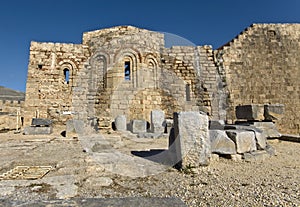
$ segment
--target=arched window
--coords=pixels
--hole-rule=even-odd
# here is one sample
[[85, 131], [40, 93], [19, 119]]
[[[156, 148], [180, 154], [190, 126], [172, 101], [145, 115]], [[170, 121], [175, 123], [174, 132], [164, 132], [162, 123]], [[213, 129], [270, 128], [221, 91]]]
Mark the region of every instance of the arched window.
[[125, 80], [130, 80], [130, 76], [131, 70], [130, 61], [125, 61], [124, 66], [124, 74]]
[[69, 72], [70, 73], [68, 68], [65, 68], [63, 72], [64, 72], [64, 80], [66, 84], [69, 84], [69, 74], [70, 76]]

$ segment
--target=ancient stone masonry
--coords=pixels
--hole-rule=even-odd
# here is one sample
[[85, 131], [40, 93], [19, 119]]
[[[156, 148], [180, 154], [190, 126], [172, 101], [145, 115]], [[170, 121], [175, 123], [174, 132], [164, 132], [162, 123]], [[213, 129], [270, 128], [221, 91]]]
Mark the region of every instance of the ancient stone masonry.
[[26, 91], [26, 99], [24, 109], [25, 125], [30, 125], [32, 118], [44, 118], [53, 120], [53, 125], [64, 124], [71, 119], [84, 121], [85, 125], [94, 128], [110, 128], [117, 117], [121, 115], [125, 115], [127, 124], [132, 120], [145, 120], [148, 125], [151, 121], [151, 111], [160, 109], [164, 112], [166, 120], [174, 118], [172, 113], [182, 111], [201, 111], [206, 113], [210, 120], [224, 120], [227, 124], [237, 121], [235, 108], [240, 105], [283, 105], [285, 109], [284, 116], [275, 121], [280, 131], [286, 133], [300, 134], [300, 95], [299, 81], [300, 73], [299, 66], [300, 28], [299, 24], [253, 24], [229, 43], [214, 51], [211, 46], [174, 46], [166, 48], [164, 34], [130, 26], [121, 26], [93, 31], [84, 33], [82, 44], [47, 43], [31, 42]]
[[169, 48], [164, 48], [164, 34], [128, 26], [122, 26], [83, 33], [83, 41], [82, 45], [54, 43], [42, 43], [32, 42], [30, 49], [30, 59], [28, 69], [25, 110], [25, 123], [29, 123], [33, 117], [53, 119], [54, 124], [65, 124], [68, 119], [85, 120], [88, 125], [98, 123], [99, 127], [111, 127], [112, 122], [120, 115], [125, 115], [128, 123], [132, 120], [144, 120], [150, 123], [151, 119], [150, 112], [154, 110], [162, 110], [168, 118], [173, 118], [173, 113], [177, 111], [204, 111], [218, 120], [218, 105], [213, 98], [216, 93], [216, 71], [213, 61], [213, 55], [211, 46], [186, 47], [176, 46]]
[[259, 104], [281, 104], [285, 106], [285, 112], [283, 118], [275, 121], [279, 129], [283, 133], [300, 134], [300, 86], [299, 82], [300, 72], [300, 58], [299, 54], [300, 48], [300, 24], [253, 24], [234, 39], [232, 41], [215, 51], [216, 62], [224, 83], [225, 88], [224, 92], [227, 93], [227, 120], [235, 121], [235, 107], [240, 105]]

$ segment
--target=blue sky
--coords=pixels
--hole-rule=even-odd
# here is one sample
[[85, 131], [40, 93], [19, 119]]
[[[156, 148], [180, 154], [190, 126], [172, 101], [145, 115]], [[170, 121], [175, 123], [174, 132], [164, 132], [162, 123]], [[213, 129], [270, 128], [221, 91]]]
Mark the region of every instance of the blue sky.
[[224, 44], [232, 39], [252, 23], [300, 23], [300, 0], [216, 0], [212, 1], [190, 0], [124, 0], [120, 1], [116, 0], [48, 0], [2, 0], [0, 6], [0, 85], [17, 90], [25, 91], [30, 41], [63, 42], [81, 44], [82, 32], [120, 25], [131, 25], [157, 31], [161, 31], [175, 34], [185, 38], [197, 45], [209, 44], [216, 48]]

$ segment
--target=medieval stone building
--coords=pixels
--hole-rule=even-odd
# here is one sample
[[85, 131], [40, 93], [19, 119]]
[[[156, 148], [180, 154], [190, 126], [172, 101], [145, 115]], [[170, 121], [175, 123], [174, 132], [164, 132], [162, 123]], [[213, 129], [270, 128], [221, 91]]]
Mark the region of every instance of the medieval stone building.
[[65, 124], [67, 120], [72, 119], [84, 120], [86, 124], [96, 123], [101, 127], [110, 127], [117, 115], [126, 115], [127, 120], [140, 119], [150, 121], [150, 112], [155, 109], [160, 109], [164, 111], [167, 118], [171, 118], [174, 111], [204, 111], [214, 120], [236, 121], [235, 107], [239, 105], [252, 104], [285, 104], [285, 117], [277, 122], [282, 132], [299, 133], [300, 117], [300, 62], [299, 58], [300, 40], [300, 24], [254, 24], [226, 45], [214, 51], [211, 46], [173, 46], [169, 48], [165, 47], [164, 34], [130, 26], [121, 26], [84, 33], [82, 44], [42, 43], [32, 42], [30, 48], [30, 58], [28, 68], [24, 114], [25, 125], [29, 125], [33, 117], [53, 119], [54, 124]]

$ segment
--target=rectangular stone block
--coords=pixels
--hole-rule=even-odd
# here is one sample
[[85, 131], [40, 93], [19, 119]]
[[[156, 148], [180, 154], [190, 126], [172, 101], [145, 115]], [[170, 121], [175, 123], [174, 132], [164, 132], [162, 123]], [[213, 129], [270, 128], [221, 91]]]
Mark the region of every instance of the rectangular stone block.
[[256, 120], [260, 121], [264, 120], [264, 105], [256, 104], [254, 105], [249, 105], [237, 106], [236, 109], [236, 118], [239, 119], [252, 120]]
[[78, 137], [78, 134], [84, 134], [84, 129], [85, 131], [84, 124], [83, 120], [79, 120], [71, 119], [73, 120], [68, 120], [66, 123], [66, 137], [70, 138], [74, 137]]
[[208, 116], [195, 111], [191, 111], [185, 112], [174, 113], [174, 134], [169, 139], [169, 148], [170, 154], [172, 158], [176, 168], [181, 168], [185, 166], [192, 165], [190, 166], [208, 165], [211, 152], [210, 146], [210, 142], [208, 130]]
[[31, 125], [36, 126], [51, 126], [52, 124], [52, 120], [48, 119], [36, 118], [32, 118], [32, 122]]
[[26, 135], [44, 135], [51, 134], [52, 132], [52, 126], [47, 126], [39, 127], [33, 126], [29, 126], [24, 128], [24, 132], [22, 132]]
[[151, 129], [153, 133], [164, 133], [166, 125], [165, 118], [165, 116], [164, 111], [160, 110], [155, 110], [151, 111]]
[[229, 138], [233, 140], [236, 145], [236, 147], [237, 153], [243, 154], [241, 153], [251, 152], [257, 150], [256, 144], [255, 135], [253, 131], [232, 130], [230, 130], [226, 131], [226, 132]]
[[147, 122], [144, 120], [132, 120], [131, 123], [131, 129], [132, 133], [138, 134], [139, 133], [143, 133], [147, 132]]
[[119, 131], [125, 131], [127, 130], [127, 126], [126, 117], [125, 115], [120, 115], [115, 118], [115, 122], [114, 122], [116, 130]]
[[265, 120], [270, 120], [268, 121], [277, 120], [281, 119], [284, 113], [284, 105], [282, 104], [271, 104], [269, 105], [265, 105], [264, 108], [264, 114]]
[[209, 130], [209, 134], [211, 143], [211, 151], [212, 153], [225, 154], [236, 154], [236, 146], [234, 142], [228, 137], [225, 131], [221, 130]]

